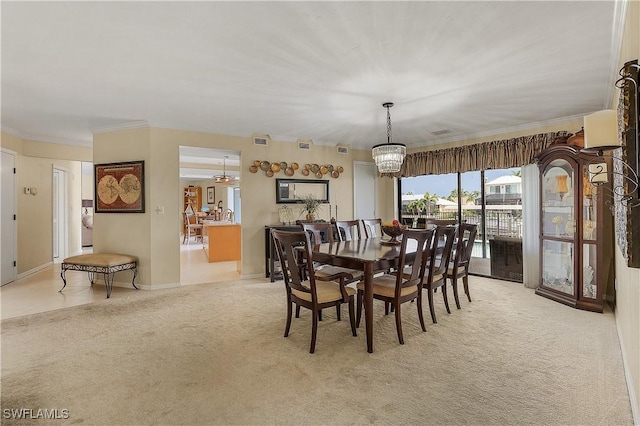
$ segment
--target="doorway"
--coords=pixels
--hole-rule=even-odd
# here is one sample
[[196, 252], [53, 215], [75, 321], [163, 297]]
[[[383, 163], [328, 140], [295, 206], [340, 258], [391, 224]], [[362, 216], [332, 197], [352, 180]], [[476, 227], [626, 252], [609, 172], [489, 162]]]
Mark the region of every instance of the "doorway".
[[8, 284], [16, 279], [17, 261], [16, 197], [15, 153], [4, 149], [0, 150], [1, 164], [1, 186], [0, 193], [1, 227], [2, 231], [1, 242], [1, 256], [0, 285]]
[[377, 184], [376, 164], [368, 162], [360, 162], [356, 161], [354, 164], [354, 213], [353, 217], [358, 218], [378, 218], [376, 210], [377, 194], [376, 188]]

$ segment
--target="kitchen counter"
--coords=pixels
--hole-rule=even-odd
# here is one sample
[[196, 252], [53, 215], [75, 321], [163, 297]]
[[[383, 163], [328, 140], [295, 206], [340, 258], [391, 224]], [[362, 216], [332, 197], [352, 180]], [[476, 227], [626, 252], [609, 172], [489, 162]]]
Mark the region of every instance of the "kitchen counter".
[[241, 228], [240, 224], [222, 221], [213, 221], [205, 220], [203, 223], [203, 232], [204, 240], [203, 245], [206, 252], [209, 262], [234, 261], [238, 261], [238, 268], [240, 268], [241, 252]]

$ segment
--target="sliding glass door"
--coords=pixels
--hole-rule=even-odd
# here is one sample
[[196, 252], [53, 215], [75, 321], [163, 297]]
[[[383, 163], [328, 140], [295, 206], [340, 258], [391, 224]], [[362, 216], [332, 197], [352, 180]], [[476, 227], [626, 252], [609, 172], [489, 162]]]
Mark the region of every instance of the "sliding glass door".
[[473, 258], [470, 264], [470, 273], [522, 282], [522, 242], [522, 184], [519, 168], [499, 170], [476, 171], [443, 175], [428, 175], [399, 179], [400, 209], [402, 222], [411, 226], [420, 228], [427, 219], [455, 219], [459, 222], [463, 222], [478, 224], [478, 231], [472, 254]]

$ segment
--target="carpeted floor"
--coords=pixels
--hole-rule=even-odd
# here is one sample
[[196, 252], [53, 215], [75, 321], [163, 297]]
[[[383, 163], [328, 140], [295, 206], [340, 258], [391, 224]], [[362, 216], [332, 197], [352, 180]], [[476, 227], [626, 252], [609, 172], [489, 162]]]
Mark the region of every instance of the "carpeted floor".
[[[351, 336], [346, 306], [341, 323], [336, 321], [335, 310], [327, 310], [319, 327], [316, 354], [308, 354], [311, 325], [309, 312], [303, 309], [300, 319], [294, 319], [290, 336], [284, 339], [285, 299], [283, 283], [254, 280], [198, 285], [152, 292], [139, 291], [125, 297], [2, 321], [2, 424], [172, 425], [215, 424], [448, 424], [517, 425], [633, 425], [613, 313], [599, 314], [575, 310], [538, 296], [518, 284], [473, 277], [471, 290], [474, 301], [447, 315], [439, 294], [435, 295], [439, 324], [432, 324], [426, 310], [427, 333], [420, 331], [414, 304], [406, 304], [403, 313], [405, 345], [398, 345], [393, 316], [384, 316], [381, 303], [374, 303], [375, 353], [367, 354], [363, 326], [358, 337]], [[6, 414], [12, 409], [68, 410], [68, 420], [12, 420]]]

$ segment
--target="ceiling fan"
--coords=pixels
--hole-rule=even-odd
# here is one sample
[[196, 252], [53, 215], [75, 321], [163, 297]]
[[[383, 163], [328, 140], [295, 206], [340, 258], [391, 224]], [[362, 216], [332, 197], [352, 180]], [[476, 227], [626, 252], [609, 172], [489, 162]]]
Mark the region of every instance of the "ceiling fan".
[[224, 155], [223, 162], [223, 175], [218, 175], [214, 176], [214, 179], [215, 183], [220, 184], [229, 184], [234, 183], [236, 178], [232, 176], [226, 175], [226, 159], [230, 157]]

